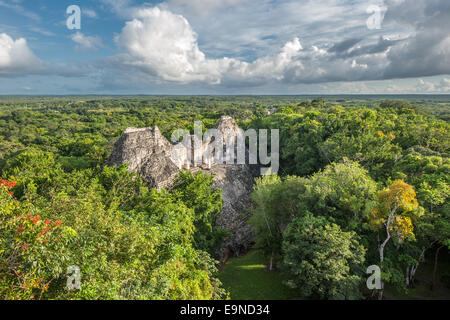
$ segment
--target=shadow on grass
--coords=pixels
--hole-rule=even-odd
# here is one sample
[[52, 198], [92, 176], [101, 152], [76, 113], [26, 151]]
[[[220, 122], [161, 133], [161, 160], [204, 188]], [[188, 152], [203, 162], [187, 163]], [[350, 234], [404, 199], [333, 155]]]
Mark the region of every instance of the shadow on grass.
[[257, 250], [253, 250], [244, 256], [231, 258], [223, 267], [219, 274], [219, 278], [222, 282], [224, 286], [230, 293], [231, 299], [236, 300], [250, 300], [254, 299], [263, 300], [281, 300], [298, 299], [298, 294], [295, 290], [290, 288], [283, 284], [283, 278], [279, 272], [270, 272], [265, 269], [266, 262], [261, 252]]

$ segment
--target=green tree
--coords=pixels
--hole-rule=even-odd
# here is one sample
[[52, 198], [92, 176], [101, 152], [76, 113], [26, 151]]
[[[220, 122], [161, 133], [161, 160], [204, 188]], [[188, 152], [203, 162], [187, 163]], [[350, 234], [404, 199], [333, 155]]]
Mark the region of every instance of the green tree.
[[[376, 230], [383, 229], [386, 235], [384, 239], [381, 239], [379, 233], [377, 235], [380, 268], [383, 268], [383, 264], [385, 256], [385, 248], [389, 241], [393, 238], [400, 243], [409, 239], [414, 239], [414, 230], [413, 221], [423, 214], [423, 208], [419, 207], [413, 187], [400, 180], [396, 180], [387, 188], [378, 193], [378, 206], [369, 213], [368, 217], [370, 226]], [[379, 299], [382, 299], [384, 287], [379, 292]]]
[[194, 224], [195, 228], [194, 237], [195, 248], [206, 251], [213, 255], [217, 254], [224, 239], [229, 234], [223, 229], [218, 227], [216, 223], [218, 216], [222, 211], [222, 193], [220, 189], [213, 188], [214, 182], [213, 176], [198, 171], [195, 175], [188, 171], [181, 171], [177, 176], [171, 189], [172, 193], [177, 200], [183, 203], [194, 211]]
[[257, 179], [254, 189], [251, 196], [252, 202], [252, 215], [249, 221], [255, 236], [256, 247], [262, 250], [265, 256], [270, 258], [269, 270], [273, 269], [274, 264], [280, 261], [281, 255], [282, 235], [287, 226], [299, 212], [299, 204], [298, 197], [301, 192], [304, 192], [304, 185], [301, 178], [293, 177], [287, 177], [283, 180], [279, 177], [275, 175], [269, 175]]
[[325, 217], [316, 217], [311, 214], [307, 214], [301, 217], [297, 217], [288, 227], [285, 233], [283, 243], [283, 270], [288, 280], [288, 285], [299, 290], [303, 296], [324, 299], [357, 299], [362, 297], [357, 287], [361, 280], [357, 272], [358, 268], [364, 261], [365, 249], [356, 241], [357, 235], [353, 232], [343, 232], [338, 225], [329, 223]]

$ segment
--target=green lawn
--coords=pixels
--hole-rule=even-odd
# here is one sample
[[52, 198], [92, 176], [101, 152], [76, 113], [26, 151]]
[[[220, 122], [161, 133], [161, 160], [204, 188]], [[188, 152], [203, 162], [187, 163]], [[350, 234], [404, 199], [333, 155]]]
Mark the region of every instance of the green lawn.
[[283, 280], [281, 276], [278, 272], [268, 272], [265, 268], [266, 262], [261, 252], [257, 250], [253, 250], [244, 256], [231, 258], [223, 267], [219, 274], [219, 278], [222, 282], [224, 286], [230, 293], [231, 299], [236, 300], [250, 300], [254, 299], [265, 300], [281, 300], [294, 299], [298, 298], [298, 293], [294, 290], [289, 288], [283, 284]]

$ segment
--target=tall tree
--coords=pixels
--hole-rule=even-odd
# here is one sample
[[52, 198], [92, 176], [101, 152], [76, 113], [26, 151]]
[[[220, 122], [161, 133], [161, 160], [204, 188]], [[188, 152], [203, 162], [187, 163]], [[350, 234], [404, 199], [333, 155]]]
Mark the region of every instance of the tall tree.
[[365, 250], [357, 241], [357, 236], [355, 232], [343, 232], [338, 225], [329, 223], [325, 217], [316, 217], [308, 212], [305, 216], [297, 217], [288, 227], [284, 235], [283, 246], [283, 270], [288, 279], [288, 285], [298, 289], [303, 296], [324, 299], [357, 299], [361, 297], [358, 287], [360, 280], [357, 270], [360, 265], [364, 262]]
[[[369, 213], [369, 223], [376, 229], [383, 229], [386, 234], [384, 239], [380, 238], [379, 232], [377, 235], [380, 267], [382, 269], [385, 256], [385, 247], [393, 236], [400, 242], [412, 237], [414, 237], [414, 229], [412, 219], [419, 217], [423, 210], [418, 210], [419, 207], [413, 187], [400, 180], [396, 180], [386, 189], [379, 192], [378, 197], [378, 206]], [[384, 288], [379, 291], [379, 299], [382, 299]]]

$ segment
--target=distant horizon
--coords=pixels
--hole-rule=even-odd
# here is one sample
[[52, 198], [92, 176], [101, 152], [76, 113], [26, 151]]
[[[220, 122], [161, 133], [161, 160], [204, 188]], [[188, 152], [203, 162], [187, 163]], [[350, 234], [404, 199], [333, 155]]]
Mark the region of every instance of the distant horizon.
[[450, 96], [450, 93], [351, 93], [329, 94], [318, 93], [292, 94], [180, 94], [141, 94], [143, 93], [135, 94], [103, 94], [97, 93], [75, 94], [54, 94], [50, 93], [44, 94], [5, 94], [1, 93], [0, 97], [40, 97], [75, 97], [92, 96], [115, 97], [146, 97], [144, 96], [153, 97], [163, 96], [182, 97], [247, 97], [245, 96], [252, 97], [252, 96], [259, 97], [263, 96], [272, 97], [277, 97], [316, 96], [327, 96], [331, 97], [344, 96]]
[[406, 93], [397, 94], [387, 93], [385, 94], [0, 94], [0, 97], [87, 97], [91, 96], [96, 97], [154, 97], [162, 96], [179, 97], [209, 97], [207, 96], [216, 97], [234, 97], [232, 96], [241, 97], [256, 97], [260, 96], [275, 97], [327, 97], [354, 96], [450, 96], [450, 93]]

